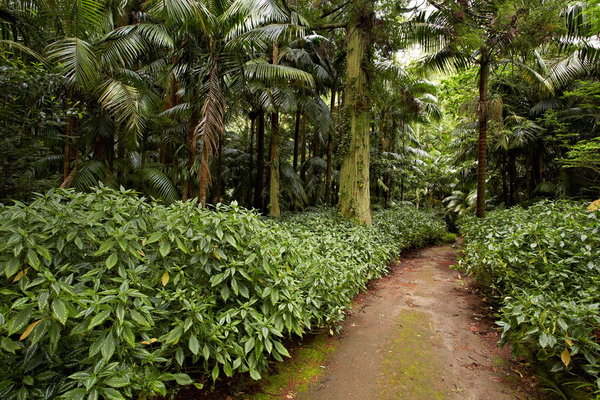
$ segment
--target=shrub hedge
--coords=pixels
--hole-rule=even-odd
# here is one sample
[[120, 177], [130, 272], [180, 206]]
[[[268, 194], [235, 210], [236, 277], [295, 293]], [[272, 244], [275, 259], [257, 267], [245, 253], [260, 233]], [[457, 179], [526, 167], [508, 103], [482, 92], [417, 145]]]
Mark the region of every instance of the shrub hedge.
[[490, 213], [482, 221], [471, 217], [463, 222], [461, 228], [465, 238], [464, 255], [459, 262], [460, 266], [474, 276], [488, 294], [500, 301], [501, 306], [498, 324], [503, 328], [501, 343], [511, 343], [515, 354], [532, 355], [550, 367], [550, 371], [575, 373], [592, 379], [600, 391], [600, 343], [600, 211], [587, 211], [583, 205], [569, 202], [542, 202], [525, 209], [519, 207]]
[[406, 207], [376, 213], [373, 227], [360, 226], [325, 211], [290, 216], [280, 221], [267, 220], [237, 206], [216, 206], [214, 210], [202, 208], [192, 201], [165, 206], [147, 201], [131, 191], [118, 192], [104, 188], [88, 194], [54, 190], [27, 205], [21, 203], [0, 209], [0, 349], [0, 399], [99, 399], [146, 398], [165, 394], [179, 385], [197, 384], [190, 376], [209, 376], [216, 380], [219, 376], [248, 373], [257, 380], [272, 359], [279, 360], [288, 355], [282, 340], [289, 335], [300, 335], [315, 327], [332, 327], [342, 318], [351, 300], [370, 280], [384, 273], [388, 262], [402, 249], [442, 238], [446, 229], [432, 214]]

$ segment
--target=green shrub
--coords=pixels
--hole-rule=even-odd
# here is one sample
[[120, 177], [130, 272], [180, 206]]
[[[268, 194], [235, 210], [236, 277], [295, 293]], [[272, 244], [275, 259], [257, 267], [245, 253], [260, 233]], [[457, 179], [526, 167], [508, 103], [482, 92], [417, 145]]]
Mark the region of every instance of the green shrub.
[[[216, 378], [246, 372], [257, 380], [273, 358], [279, 360], [288, 355], [281, 339], [300, 334], [317, 326], [330, 327], [343, 318], [351, 299], [367, 282], [385, 272], [386, 264], [401, 248], [422, 244], [443, 234], [443, 228], [426, 213], [404, 208], [376, 214], [374, 227], [360, 226], [324, 213], [293, 216], [281, 222], [263, 219], [234, 205], [207, 210], [190, 201], [166, 206], [145, 201], [132, 192], [100, 189], [88, 194], [65, 191], [51, 192], [27, 205], [21, 203], [0, 209], [0, 263], [4, 277], [0, 282], [0, 399], [36, 399], [62, 397], [70, 399], [113, 399], [165, 395], [172, 387], [194, 383], [187, 372]], [[402, 218], [411, 219], [404, 228], [388, 226], [403, 223]], [[402, 231], [419, 225], [418, 233]]]
[[486, 291], [501, 302], [499, 325], [503, 328], [502, 341], [511, 343], [516, 354], [534, 354], [537, 359], [549, 364], [552, 372], [566, 371], [579, 373], [597, 379], [600, 371], [600, 345], [598, 341], [600, 330], [600, 213], [587, 211], [582, 205], [565, 202], [541, 202], [527, 209], [517, 208], [492, 212], [483, 220], [470, 219], [463, 221], [462, 228], [465, 239], [465, 250], [460, 266], [474, 276]]

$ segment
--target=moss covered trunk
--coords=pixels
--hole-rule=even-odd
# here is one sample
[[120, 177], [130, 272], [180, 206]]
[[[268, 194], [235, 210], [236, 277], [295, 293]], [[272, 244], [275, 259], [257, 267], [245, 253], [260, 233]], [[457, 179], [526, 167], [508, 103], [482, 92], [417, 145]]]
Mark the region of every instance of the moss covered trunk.
[[350, 10], [347, 34], [347, 55], [345, 105], [348, 121], [348, 144], [342, 156], [340, 174], [339, 203], [339, 210], [343, 216], [354, 219], [365, 224], [371, 224], [369, 176], [369, 157], [370, 107], [367, 74], [370, 63], [370, 40], [372, 31], [374, 11], [372, 0], [354, 0]]
[[279, 118], [279, 114], [276, 112], [271, 114], [271, 131], [270, 158], [269, 162], [270, 168], [269, 195], [269, 215], [273, 217], [281, 217], [280, 202], [280, 185], [279, 162], [279, 143], [280, 137]]
[[479, 121], [478, 156], [477, 179], [476, 217], [483, 218], [485, 215], [485, 192], [487, 156], [487, 136], [488, 114], [488, 103], [489, 91], [488, 86], [490, 69], [489, 50], [485, 47], [481, 49], [481, 54], [479, 74]]
[[263, 212], [263, 207], [262, 194], [264, 187], [264, 139], [265, 121], [264, 112], [260, 111], [258, 115], [257, 138], [257, 148], [256, 171], [256, 181], [254, 191], [254, 207]]

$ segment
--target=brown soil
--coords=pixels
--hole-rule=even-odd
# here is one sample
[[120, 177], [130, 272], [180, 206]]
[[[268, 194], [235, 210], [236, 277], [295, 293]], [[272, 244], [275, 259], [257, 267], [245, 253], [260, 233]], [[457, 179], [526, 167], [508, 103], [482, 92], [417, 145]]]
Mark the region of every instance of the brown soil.
[[449, 245], [427, 248], [407, 256], [392, 268], [390, 275], [371, 284], [371, 288], [357, 298], [350, 316], [344, 323], [343, 332], [321, 378], [302, 393], [287, 393], [285, 397], [304, 400], [361, 400], [404, 399], [411, 400], [450, 399], [472, 400], [544, 399], [544, 394], [537, 391], [534, 380], [528, 377], [521, 366], [511, 358], [509, 352], [497, 347], [498, 333], [493, 327], [493, 322], [485, 316], [489, 309], [481, 299], [469, 291], [459, 273], [449, 268], [455, 261], [455, 253]]

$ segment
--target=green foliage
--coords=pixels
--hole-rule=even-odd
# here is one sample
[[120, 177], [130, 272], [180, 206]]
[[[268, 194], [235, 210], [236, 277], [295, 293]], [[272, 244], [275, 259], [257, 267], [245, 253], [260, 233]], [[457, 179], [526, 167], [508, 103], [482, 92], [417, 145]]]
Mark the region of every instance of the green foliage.
[[501, 301], [500, 319], [497, 323], [503, 328], [502, 341], [511, 343], [515, 352], [519, 354], [529, 353], [548, 364], [552, 372], [565, 371], [579, 373], [597, 380], [600, 370], [600, 345], [598, 341], [600, 322], [600, 213], [596, 211], [586, 211], [582, 205], [566, 202], [540, 202], [527, 209], [517, 208], [492, 212], [483, 220], [470, 219], [463, 221], [462, 227], [465, 237], [465, 253], [459, 265], [472, 275], [492, 296]]
[[388, 261], [401, 249], [443, 237], [444, 225], [426, 212], [407, 207], [377, 212], [373, 228], [339, 220], [325, 212], [287, 218], [281, 223], [264, 219], [234, 205], [220, 205], [211, 211], [191, 201], [168, 206], [147, 202], [131, 191], [102, 188], [88, 194], [69, 191], [52, 191], [27, 205], [21, 203], [0, 209], [0, 264], [2, 268], [0, 312], [0, 395], [1, 399], [84, 398], [116, 399], [166, 394], [176, 384], [185, 386], [194, 382], [185, 371], [199, 371], [207, 380], [243, 372], [258, 380], [271, 359], [280, 360], [289, 355], [283, 343], [286, 336], [299, 335], [316, 326], [331, 327], [342, 318], [350, 302], [367, 281], [384, 273]]

